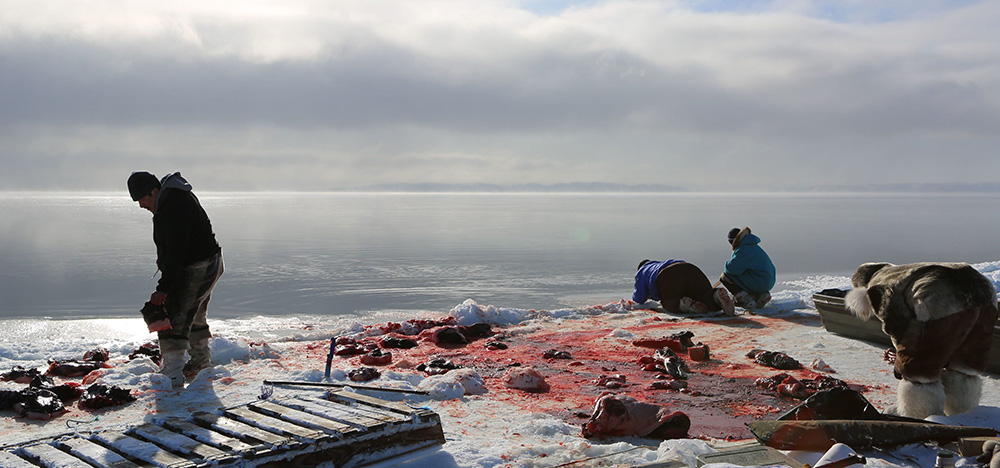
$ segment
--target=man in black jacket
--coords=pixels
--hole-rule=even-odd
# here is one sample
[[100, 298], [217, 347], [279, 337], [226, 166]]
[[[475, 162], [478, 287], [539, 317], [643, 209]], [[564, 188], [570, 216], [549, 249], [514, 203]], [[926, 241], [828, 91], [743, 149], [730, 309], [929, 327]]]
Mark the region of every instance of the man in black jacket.
[[[221, 249], [215, 238], [209, 218], [188, 183], [179, 172], [167, 175], [161, 181], [148, 172], [135, 172], [128, 178], [128, 187], [131, 197], [143, 208], [153, 213], [153, 239], [157, 249], [157, 265], [162, 275], [148, 302], [154, 306], [164, 306], [169, 323], [161, 327], [150, 326], [150, 331], [157, 331], [162, 360], [160, 372], [170, 378], [173, 389], [183, 389], [186, 374], [192, 376], [202, 369], [211, 365], [211, 357], [208, 345], [211, 335], [207, 319], [207, 308], [213, 289], [224, 270]], [[191, 357], [186, 360], [185, 351]]]

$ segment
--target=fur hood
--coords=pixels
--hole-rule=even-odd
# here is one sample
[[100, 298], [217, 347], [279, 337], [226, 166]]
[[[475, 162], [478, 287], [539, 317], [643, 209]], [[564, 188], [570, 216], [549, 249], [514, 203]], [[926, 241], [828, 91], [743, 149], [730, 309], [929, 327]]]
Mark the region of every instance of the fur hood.
[[734, 239], [732, 243], [732, 250], [735, 250], [739, 247], [745, 245], [755, 245], [760, 243], [761, 239], [757, 236], [752, 233], [750, 227], [744, 227], [737, 235]]
[[966, 263], [918, 263], [902, 265], [894, 265], [890, 263], [867, 263], [860, 266], [852, 276], [851, 281], [854, 288], [845, 299], [845, 306], [859, 318], [867, 319], [874, 315], [884, 322], [888, 319], [899, 318], [900, 313], [922, 322], [945, 317], [982, 304], [997, 304], [996, 292], [992, 282]]

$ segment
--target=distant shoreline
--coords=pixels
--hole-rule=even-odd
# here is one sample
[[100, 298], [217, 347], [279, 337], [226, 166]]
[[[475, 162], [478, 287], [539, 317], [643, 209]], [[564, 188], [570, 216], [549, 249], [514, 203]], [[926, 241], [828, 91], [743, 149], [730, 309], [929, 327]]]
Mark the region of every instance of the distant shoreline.
[[[692, 195], [707, 194], [711, 195], [726, 194], [933, 194], [1000, 194], [1000, 183], [980, 183], [976, 184], [944, 183], [869, 184], [861, 185], [829, 185], [772, 187], [766, 186], [753, 189], [730, 187], [715, 189], [694, 189], [687, 187], [659, 184], [572, 183], [544, 184], [477, 184], [407, 183], [403, 184], [383, 184], [346, 188], [292, 190], [279, 188], [252, 190], [199, 190], [203, 193], [346, 193], [370, 194], [389, 193], [466, 194], [687, 194]], [[117, 193], [121, 190], [99, 190], [8, 189], [0, 188], [0, 194], [21, 193], [75, 194], [106, 193]]]
[[925, 183], [803, 186], [782, 188], [770, 187], [754, 190], [743, 190], [728, 188], [721, 190], [695, 190], [687, 187], [659, 184], [572, 183], [552, 184], [450, 184], [413, 183], [409, 184], [381, 184], [362, 187], [351, 190], [331, 190], [337, 191], [372, 192], [497, 193], [693, 193], [844, 193], [1000, 193], [1000, 183], [963, 184], [951, 183]]

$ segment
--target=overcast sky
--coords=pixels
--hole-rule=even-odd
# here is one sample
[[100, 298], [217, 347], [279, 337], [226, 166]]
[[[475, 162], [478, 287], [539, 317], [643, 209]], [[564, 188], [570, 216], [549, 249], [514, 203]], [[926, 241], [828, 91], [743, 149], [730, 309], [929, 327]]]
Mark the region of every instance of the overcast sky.
[[0, 189], [121, 190], [130, 171], [182, 172], [198, 190], [322, 190], [397, 183], [661, 183], [705, 190], [779, 188], [813, 183], [821, 185], [942, 182], [993, 183], [1000, 167], [1000, 2], [928, 0], [722, 1], [282, 0], [278, 1], [0, 0]]

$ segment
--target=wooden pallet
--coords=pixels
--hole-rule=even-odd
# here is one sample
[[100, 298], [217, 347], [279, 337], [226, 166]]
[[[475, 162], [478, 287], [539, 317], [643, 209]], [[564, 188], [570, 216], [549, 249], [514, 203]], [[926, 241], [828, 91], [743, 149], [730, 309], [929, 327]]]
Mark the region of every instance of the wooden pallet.
[[433, 412], [346, 391], [331, 391], [327, 399], [294, 397], [258, 401], [226, 409], [218, 413], [197, 413], [186, 419], [173, 418], [144, 423], [124, 430], [69, 434], [0, 450], [0, 468], [191, 468], [214, 467], [265, 468], [309, 468], [331, 461], [338, 468], [368, 464], [445, 442], [439, 415]]

